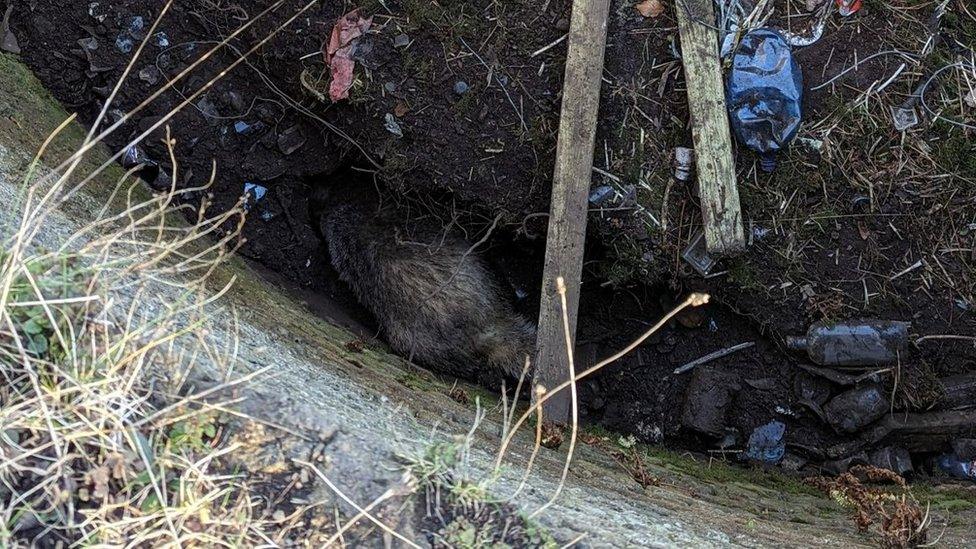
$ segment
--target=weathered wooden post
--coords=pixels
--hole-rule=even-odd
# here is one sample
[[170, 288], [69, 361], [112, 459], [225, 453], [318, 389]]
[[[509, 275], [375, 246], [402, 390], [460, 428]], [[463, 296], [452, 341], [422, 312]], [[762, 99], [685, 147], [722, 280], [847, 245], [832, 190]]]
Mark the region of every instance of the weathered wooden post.
[[[590, 186], [606, 41], [609, 0], [574, 0], [566, 64], [546, 252], [535, 365], [535, 383], [550, 389], [570, 379], [562, 317], [563, 313], [556, 287], [556, 277], [564, 277], [567, 288], [566, 297], [571, 336], [575, 339]], [[569, 417], [570, 392], [567, 388], [544, 403], [544, 416], [547, 421], [565, 424]]]
[[736, 182], [736, 175], [720, 60], [719, 41], [712, 0], [678, 0], [675, 4], [678, 23], [695, 150], [697, 177], [702, 208], [706, 248], [708, 252], [717, 255], [726, 255], [742, 250], [745, 246], [743, 222]]

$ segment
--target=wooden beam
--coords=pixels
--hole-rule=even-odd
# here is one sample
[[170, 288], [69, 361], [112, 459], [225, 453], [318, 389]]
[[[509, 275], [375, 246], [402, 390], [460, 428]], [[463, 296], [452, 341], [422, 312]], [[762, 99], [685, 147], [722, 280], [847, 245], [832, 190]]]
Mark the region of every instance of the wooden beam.
[[[569, 380], [569, 368], [563, 324], [563, 313], [555, 282], [560, 275], [565, 279], [567, 288], [566, 297], [571, 337], [575, 338], [587, 219], [588, 199], [592, 170], [597, 117], [599, 108], [606, 42], [609, 0], [574, 0], [570, 28], [552, 194], [538, 332], [534, 382], [549, 389]], [[544, 403], [544, 417], [548, 421], [564, 424], [570, 417], [570, 391], [566, 389]]]
[[720, 62], [719, 41], [713, 8], [713, 0], [679, 0], [675, 5], [677, 16], [694, 141], [699, 193], [702, 205], [706, 245], [708, 252], [718, 255], [727, 255], [744, 249], [745, 245], [743, 223], [737, 186], [732, 144]]

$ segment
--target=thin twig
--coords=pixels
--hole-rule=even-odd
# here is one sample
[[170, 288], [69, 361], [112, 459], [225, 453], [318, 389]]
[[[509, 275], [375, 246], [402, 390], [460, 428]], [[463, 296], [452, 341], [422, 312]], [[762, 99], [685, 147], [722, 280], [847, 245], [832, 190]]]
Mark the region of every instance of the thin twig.
[[672, 373], [676, 375], [682, 374], [696, 367], [745, 349], [753, 347], [756, 342], [746, 342], [711, 353], [675, 369]]

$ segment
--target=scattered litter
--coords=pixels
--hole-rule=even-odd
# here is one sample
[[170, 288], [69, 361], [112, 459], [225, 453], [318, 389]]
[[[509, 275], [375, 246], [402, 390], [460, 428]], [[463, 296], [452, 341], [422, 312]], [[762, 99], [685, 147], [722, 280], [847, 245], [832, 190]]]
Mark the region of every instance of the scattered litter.
[[718, 261], [708, 254], [705, 244], [704, 231], [699, 231], [682, 253], [682, 258], [694, 268], [697, 272], [703, 276], [707, 276]]
[[678, 180], [683, 182], [690, 181], [694, 167], [694, 150], [686, 147], [676, 147], [674, 150], [674, 177]]
[[164, 32], [158, 32], [153, 36], [155, 44], [159, 47], [164, 48], [168, 47], [170, 45], [170, 41], [168, 35]]
[[209, 118], [220, 118], [220, 113], [215, 104], [210, 100], [208, 96], [205, 95], [199, 99], [195, 105], [200, 112], [205, 116]]
[[154, 66], [149, 66], [140, 70], [138, 74], [139, 78], [150, 86], [154, 86], [159, 80], [160, 73], [158, 69]]
[[411, 40], [407, 34], [398, 34], [394, 39], [393, 43], [394, 47], [398, 48], [402, 48], [408, 46]]
[[591, 206], [597, 207], [601, 206], [614, 196], [615, 193], [613, 188], [608, 185], [603, 185], [597, 187], [592, 190], [589, 196], [589, 202]]
[[385, 117], [385, 127], [387, 131], [398, 137], [403, 138], [403, 132], [401, 127], [395, 116], [391, 113], [387, 113]]
[[264, 130], [266, 127], [264, 123], [259, 121], [253, 124], [243, 121], [237, 121], [234, 125], [234, 129], [237, 134], [247, 136]]
[[286, 156], [289, 156], [304, 146], [307, 140], [299, 126], [295, 125], [283, 131], [278, 137], [277, 144], [280, 152]]
[[746, 459], [772, 464], [779, 463], [785, 455], [786, 445], [784, 438], [786, 425], [779, 421], [773, 421], [755, 429], [750, 436], [745, 454]]
[[353, 74], [355, 67], [354, 57], [359, 43], [359, 38], [369, 30], [372, 22], [372, 17], [361, 18], [358, 9], [350, 12], [339, 19], [333, 29], [332, 34], [325, 51], [326, 64], [330, 67], [332, 79], [329, 90], [332, 101], [336, 102], [349, 97], [349, 91], [353, 83]]
[[959, 439], [952, 441], [951, 445], [954, 451], [955, 455], [964, 460], [976, 460], [976, 439], [968, 438], [970, 439]]
[[125, 31], [118, 35], [116, 42], [116, 46], [121, 52], [126, 54], [130, 53], [133, 49], [136, 40], [141, 40], [144, 36], [143, 31], [145, 26], [144, 19], [140, 16], [135, 16], [130, 19]]
[[740, 141], [760, 154], [761, 168], [770, 173], [776, 166], [775, 154], [788, 146], [796, 135], [801, 122], [802, 74], [785, 39], [778, 31], [765, 28], [752, 31], [744, 36], [733, 58], [733, 65], [728, 80], [727, 89], [732, 126]]
[[918, 125], [921, 122], [916, 108], [906, 103], [897, 107], [892, 107], [892, 119], [894, 127], [898, 131], [904, 131]]
[[97, 39], [93, 37], [88, 37], [77, 40], [77, 42], [82, 49], [89, 52], [97, 50], [99, 46]]
[[714, 368], [702, 368], [695, 371], [687, 390], [682, 413], [682, 427], [717, 438], [724, 436], [728, 413], [740, 388], [737, 377], [733, 374]]
[[106, 20], [108, 16], [108, 12], [101, 10], [102, 6], [101, 2], [93, 2], [88, 5], [88, 13], [90, 17], [91, 17], [100, 23], [102, 23]]
[[661, 15], [665, 10], [664, 4], [659, 0], [644, 0], [634, 6], [636, 10], [640, 13], [640, 15], [646, 18], [655, 18]]
[[858, 12], [862, 6], [862, 0], [836, 0], [840, 15], [846, 17]]
[[455, 94], [462, 95], [469, 91], [469, 85], [464, 81], [457, 81], [455, 84], [453, 89]]
[[752, 226], [751, 237], [754, 241], [760, 241], [767, 237], [773, 230], [759, 226]]
[[890, 409], [890, 404], [880, 386], [876, 384], [867, 384], [840, 394], [824, 406], [827, 422], [837, 430], [841, 432], [853, 433], [859, 431], [885, 415]]
[[18, 40], [12, 30], [10, 29], [9, 22], [13, 9], [13, 4], [7, 6], [7, 8], [2, 21], [0, 24], [0, 50], [17, 55], [21, 53]]
[[963, 460], [954, 454], [942, 454], [938, 460], [938, 466], [943, 472], [955, 478], [965, 480], [976, 481], [976, 461], [968, 460]]
[[805, 351], [813, 362], [820, 365], [839, 366], [872, 366], [890, 364], [897, 361], [899, 352], [907, 346], [910, 323], [897, 321], [860, 320], [847, 322], [816, 323], [811, 326], [805, 336], [791, 336], [786, 339], [787, 347], [794, 350]]
[[126, 149], [122, 157], [122, 165], [124, 169], [129, 170], [142, 166], [137, 172], [137, 176], [153, 188], [158, 189], [171, 186], [168, 176], [161, 177], [164, 173], [156, 162], [150, 159], [143, 149], [138, 145], [133, 145]]
[[911, 457], [909, 453], [905, 448], [897, 447], [885, 447], [872, 452], [869, 459], [871, 465], [880, 468], [890, 470], [904, 477], [913, 472], [913, 467]]
[[682, 374], [696, 367], [729, 355], [739, 351], [753, 347], [756, 342], [746, 342], [711, 353], [675, 369], [672, 373], [676, 375]]
[[799, 413], [798, 415], [791, 407], [780, 405], [775, 406], [775, 411], [779, 414], [789, 417], [795, 418], [799, 417]]
[[820, 152], [822, 149], [824, 144], [823, 140], [804, 137], [798, 137], [797, 142], [813, 152]]
[[262, 201], [267, 192], [267, 188], [261, 185], [250, 182], [245, 182], [244, 187], [245, 202], [244, 207], [245, 211], [249, 211], [252, 204], [256, 204]]

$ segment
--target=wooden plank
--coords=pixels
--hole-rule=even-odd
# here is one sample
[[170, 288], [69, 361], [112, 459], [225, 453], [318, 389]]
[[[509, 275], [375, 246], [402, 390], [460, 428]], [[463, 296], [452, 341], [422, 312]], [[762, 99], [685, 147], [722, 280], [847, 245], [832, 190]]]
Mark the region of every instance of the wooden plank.
[[744, 249], [745, 245], [743, 223], [737, 186], [732, 144], [720, 63], [719, 45], [712, 0], [681, 0], [675, 4], [676, 8], [693, 133], [700, 201], [702, 205], [707, 251], [717, 255], [727, 255]]
[[[535, 363], [535, 383], [551, 389], [569, 379], [569, 368], [563, 324], [563, 312], [555, 284], [557, 277], [564, 277], [567, 288], [567, 305], [571, 336], [575, 338], [590, 185], [606, 43], [609, 0], [574, 0], [573, 6], [555, 165]], [[570, 391], [566, 389], [545, 402], [543, 407], [545, 420], [558, 423], [567, 423], [570, 410]]]

